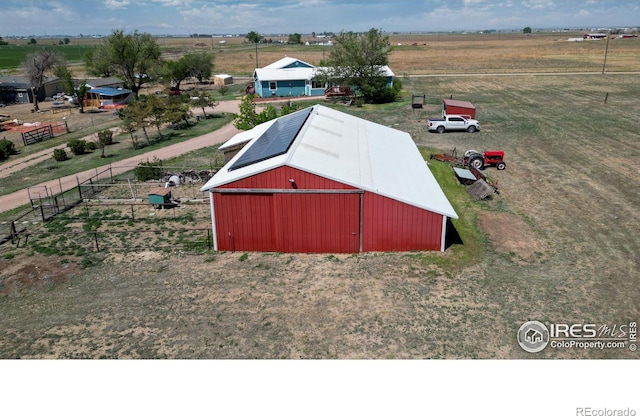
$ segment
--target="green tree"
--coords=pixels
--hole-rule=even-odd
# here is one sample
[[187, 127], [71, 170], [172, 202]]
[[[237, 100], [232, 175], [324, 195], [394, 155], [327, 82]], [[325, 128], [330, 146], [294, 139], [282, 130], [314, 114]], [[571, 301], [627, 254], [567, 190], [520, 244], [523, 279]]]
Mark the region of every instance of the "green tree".
[[261, 42], [264, 38], [264, 37], [260, 35], [256, 32], [255, 31], [251, 31], [245, 36], [249, 41], [251, 43], [257, 43]]
[[531, 34], [532, 32], [532, 31], [531, 27], [525, 27], [523, 30], [523, 34]]
[[299, 33], [296, 33], [289, 35], [287, 44], [302, 44], [301, 36]]
[[137, 31], [127, 34], [120, 30], [116, 30], [99, 45], [95, 47], [85, 57], [87, 68], [93, 75], [102, 76], [116, 75], [124, 79], [126, 85], [133, 93], [137, 97], [142, 85], [152, 80], [152, 75], [158, 71], [161, 66], [161, 50], [155, 39], [148, 33], [141, 33]]
[[[234, 126], [240, 130], [249, 130], [259, 124], [274, 119], [278, 117], [277, 110], [270, 104], [266, 105], [263, 111], [259, 113], [256, 112], [256, 106], [253, 95], [248, 94], [242, 98], [239, 110], [239, 114], [234, 121]], [[283, 108], [282, 115], [284, 115], [288, 112]]]
[[175, 61], [169, 61], [165, 62], [164, 67], [164, 73], [167, 78], [179, 89], [182, 82], [186, 79], [191, 77], [191, 69], [189, 68], [189, 64], [184, 57], [180, 59]]
[[29, 44], [32, 45], [33, 45], [37, 44], [37, 40], [34, 38], [32, 38], [29, 40]]
[[65, 45], [68, 45], [70, 43], [70, 39], [67, 37], [65, 37], [63, 41]]
[[28, 76], [33, 97], [34, 109], [33, 107], [34, 112], [39, 110], [38, 101], [38, 92], [42, 86], [46, 78], [47, 74], [51, 73], [63, 62], [63, 58], [55, 51], [46, 48], [44, 49], [39, 49], [28, 55], [24, 63], [23, 62], [24, 69]]
[[205, 53], [187, 53], [179, 59], [175, 61], [169, 61], [164, 64], [164, 76], [171, 79], [178, 89], [182, 81], [192, 77], [197, 78], [200, 83], [211, 77], [213, 65], [213, 55]]
[[78, 104], [80, 113], [84, 113], [84, 98], [86, 93], [90, 88], [87, 84], [85, 79], [80, 80], [79, 82], [74, 82], [73, 75], [69, 69], [64, 65], [59, 65], [55, 70], [55, 75], [61, 79], [62, 79], [66, 90], [69, 91], [69, 95], [73, 97]]
[[212, 54], [199, 52], [201, 53], [191, 53], [184, 56], [188, 63], [188, 67], [190, 68], [191, 76], [196, 78], [200, 84], [206, 79], [209, 79], [212, 75], [214, 64], [214, 57]]
[[137, 148], [137, 142], [134, 137], [133, 132], [138, 129], [142, 129], [147, 144], [151, 144], [150, 139], [147, 129], [151, 125], [149, 121], [150, 113], [149, 107], [146, 98], [148, 96], [140, 96], [139, 98], [131, 102], [125, 107], [118, 111], [118, 117], [122, 120], [124, 129], [129, 132], [132, 140], [134, 149]]
[[4, 41], [3, 37], [0, 36], [0, 46], [8, 45], [9, 43], [6, 41]]
[[193, 96], [191, 98], [189, 102], [189, 106], [193, 108], [201, 108], [205, 118], [207, 117], [205, 109], [207, 107], [215, 108], [218, 104], [210, 93], [204, 90], [200, 90]]
[[163, 123], [168, 123], [177, 126], [183, 122], [189, 127], [189, 117], [193, 116], [189, 108], [189, 103], [184, 101], [181, 96], [174, 96], [172, 97], [168, 97], [166, 103], [164, 103], [161, 119]]
[[341, 32], [335, 39], [335, 43], [331, 51], [329, 59], [329, 68], [326, 76], [333, 81], [356, 87], [357, 92], [361, 93], [366, 103], [375, 103], [394, 101], [397, 95], [393, 90], [389, 93], [384, 72], [382, 67], [388, 64], [388, 56], [392, 49], [390, 45], [388, 35], [384, 35], [381, 30], [371, 28], [366, 34], [360, 34], [353, 32]]
[[250, 94], [246, 94], [241, 100], [239, 108], [239, 112], [238, 116], [234, 119], [234, 125], [237, 129], [242, 130], [250, 130], [258, 124], [257, 119], [257, 114], [255, 109], [256, 105], [254, 100], [254, 96]]

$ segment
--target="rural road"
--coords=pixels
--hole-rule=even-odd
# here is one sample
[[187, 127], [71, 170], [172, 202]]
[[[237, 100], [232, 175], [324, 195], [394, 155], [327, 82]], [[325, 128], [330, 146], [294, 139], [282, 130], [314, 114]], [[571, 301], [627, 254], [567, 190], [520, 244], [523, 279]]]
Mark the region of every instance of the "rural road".
[[[195, 138], [110, 164], [115, 169], [136, 166], [139, 162], [156, 157], [160, 159], [167, 159], [195, 150], [225, 142], [239, 131], [230, 123], [219, 129]], [[61, 188], [65, 191], [72, 188], [81, 182], [95, 175], [96, 169], [86, 171], [42, 183], [32, 187], [52, 189], [57, 193]], [[15, 171], [24, 169], [51, 157], [52, 148], [39, 153], [33, 154], [24, 160], [18, 159], [10, 164], [2, 165], [0, 169], [0, 177], [6, 176]], [[28, 191], [24, 189], [10, 194], [0, 196], [0, 212], [7, 211], [30, 203]], [[239, 101], [223, 101], [216, 107], [215, 112], [238, 113], [239, 109]]]

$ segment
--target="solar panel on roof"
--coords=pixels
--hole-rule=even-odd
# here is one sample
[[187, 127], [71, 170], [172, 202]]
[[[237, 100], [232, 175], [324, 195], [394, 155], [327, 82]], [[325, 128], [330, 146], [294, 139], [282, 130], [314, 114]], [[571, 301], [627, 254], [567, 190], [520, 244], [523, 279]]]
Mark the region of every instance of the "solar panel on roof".
[[227, 169], [230, 171], [237, 169], [287, 153], [290, 147], [313, 108], [312, 107], [296, 112], [278, 119], [254, 142], [236, 162]]

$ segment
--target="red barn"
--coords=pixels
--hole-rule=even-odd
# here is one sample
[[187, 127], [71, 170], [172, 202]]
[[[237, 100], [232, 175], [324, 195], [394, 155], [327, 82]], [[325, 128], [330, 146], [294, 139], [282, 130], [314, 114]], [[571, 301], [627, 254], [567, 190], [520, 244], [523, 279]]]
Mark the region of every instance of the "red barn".
[[443, 99], [443, 116], [448, 115], [457, 115], [468, 116], [469, 118], [476, 119], [476, 111], [475, 106], [471, 103], [467, 101], [462, 101], [450, 99]]
[[352, 253], [368, 251], [444, 250], [447, 218], [459, 218], [433, 176], [409, 134], [321, 106], [317, 105], [262, 124], [239, 134], [242, 140], [231, 139], [230, 143], [251, 140], [200, 190], [210, 192], [210, 198], [215, 250], [323, 253]]

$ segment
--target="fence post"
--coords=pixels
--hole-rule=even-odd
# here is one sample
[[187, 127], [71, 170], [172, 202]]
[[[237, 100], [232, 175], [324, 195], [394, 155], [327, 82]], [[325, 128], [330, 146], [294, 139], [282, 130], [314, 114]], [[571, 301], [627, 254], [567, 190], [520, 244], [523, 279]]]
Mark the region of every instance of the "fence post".
[[15, 221], [11, 221], [11, 228], [10, 232], [11, 240], [12, 244], [15, 244], [14, 237], [15, 236], [17, 235], [17, 231], [15, 227]]
[[41, 200], [40, 202], [40, 206], [39, 206], [41, 214], [41, 216], [43, 223], [46, 221], [44, 211], [44, 210]]
[[99, 249], [99, 245], [98, 241], [97, 232], [94, 232], [94, 236], [96, 248], [97, 253], [98, 252], [100, 251]]
[[78, 191], [80, 197], [80, 201], [81, 200], [85, 199], [83, 197], [81, 188], [78, 176], [76, 174], [77, 185]]

